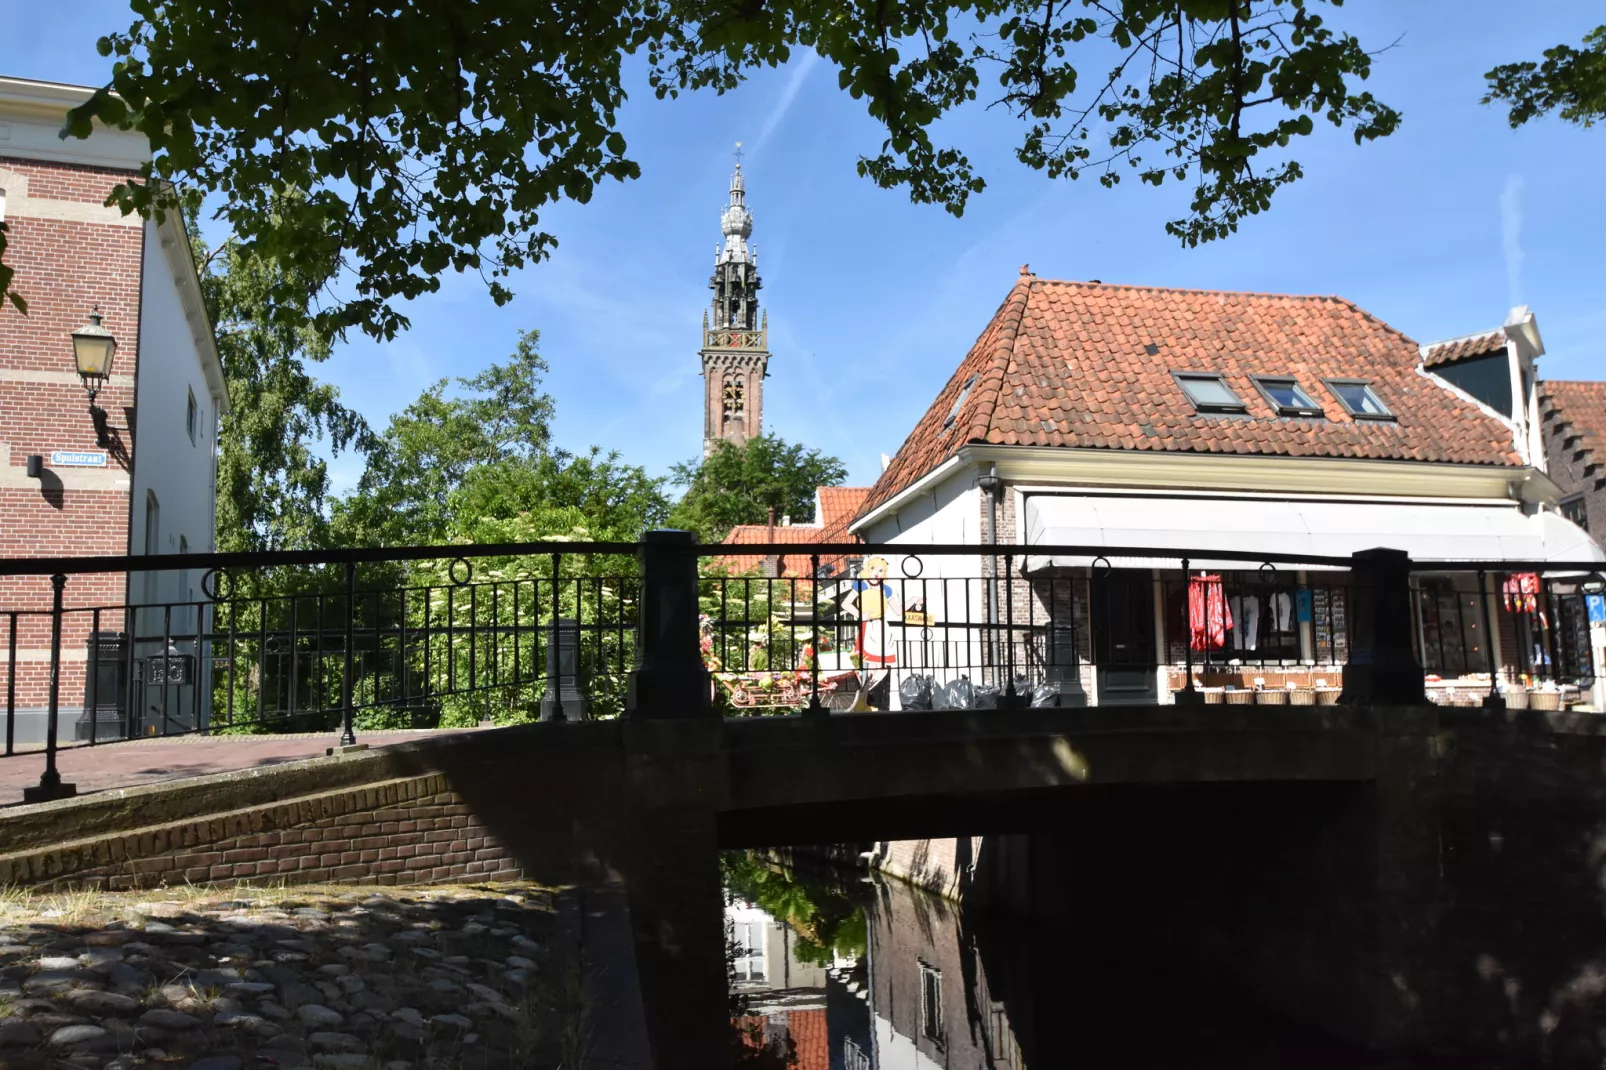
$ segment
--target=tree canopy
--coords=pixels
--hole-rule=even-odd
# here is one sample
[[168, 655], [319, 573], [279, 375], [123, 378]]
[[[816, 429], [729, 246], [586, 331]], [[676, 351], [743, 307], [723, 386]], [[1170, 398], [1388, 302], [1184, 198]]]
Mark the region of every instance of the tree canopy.
[[1483, 103], [1498, 101], [1508, 103], [1510, 125], [1517, 127], [1540, 115], [1554, 111], [1564, 120], [1585, 127], [1606, 119], [1606, 23], [1585, 35], [1581, 51], [1564, 44], [1544, 51], [1542, 64], [1529, 61], [1498, 66], [1485, 75], [1490, 88]]
[[626, 58], [639, 56], [659, 98], [701, 88], [722, 92], [808, 48], [836, 67], [838, 84], [886, 129], [884, 140], [856, 162], [859, 174], [959, 215], [987, 180], [962, 146], [944, 143], [940, 120], [964, 105], [988, 104], [1020, 124], [1017, 160], [1052, 176], [1192, 182], [1191, 209], [1165, 226], [1186, 245], [1221, 238], [1302, 173], [1290, 145], [1323, 122], [1347, 129], [1357, 142], [1392, 134], [1400, 115], [1362, 89], [1373, 59], [1357, 38], [1328, 26], [1322, 14], [1342, 0], [887, 0], [736, 2], [732, 0], [591, 0], [556, 4], [523, 0], [402, 0], [380, 7], [358, 0], [289, 0], [276, 4], [221, 3], [216, 0], [132, 0], [135, 21], [98, 44], [115, 62], [109, 85], [69, 117], [69, 133], [87, 136], [93, 118], [147, 135], [155, 153], [144, 180], [121, 188], [115, 199], [128, 210], [159, 211], [164, 179], [210, 194], [246, 251], [292, 267], [283, 279], [323, 298], [316, 319], [326, 333], [353, 327], [387, 338], [408, 324], [399, 302], [438, 289], [443, 271], [480, 272], [498, 303], [510, 299], [506, 275], [549, 254], [557, 238], [543, 228], [542, 211], [559, 200], [587, 201], [599, 181], [639, 176], [616, 118], [626, 96]]
[[336, 456], [344, 450], [368, 451], [373, 438], [364, 418], [341, 402], [336, 388], [311, 376], [305, 366], [328, 358], [331, 341], [300, 316], [285, 316], [274, 304], [283, 270], [278, 262], [250, 254], [231, 238], [210, 251], [198, 238], [194, 242], [197, 263], [201, 265], [201, 289], [214, 329], [231, 407], [220, 420], [217, 471], [217, 545], [221, 551], [304, 549], [328, 545], [330, 479], [324, 451]]
[[734, 525], [766, 523], [772, 508], [777, 519], [786, 516], [797, 522], [813, 521], [816, 487], [840, 485], [847, 473], [839, 459], [770, 435], [760, 435], [739, 446], [721, 440], [706, 459], [674, 465], [671, 481], [688, 489], [669, 515], [672, 525], [696, 532], [703, 543], [719, 542]]

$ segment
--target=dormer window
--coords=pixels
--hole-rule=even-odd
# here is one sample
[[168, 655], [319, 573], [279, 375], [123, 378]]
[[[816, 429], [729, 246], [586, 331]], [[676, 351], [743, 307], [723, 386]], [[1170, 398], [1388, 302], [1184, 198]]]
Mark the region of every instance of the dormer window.
[[1246, 412], [1246, 406], [1228, 386], [1221, 375], [1216, 373], [1174, 373], [1173, 375], [1199, 413], [1220, 414], [1240, 414]]
[[961, 407], [967, 398], [970, 391], [977, 379], [977, 375], [972, 375], [964, 384], [943, 424], [944, 429], [949, 428], [954, 422]]
[[1351, 416], [1357, 419], [1390, 420], [1395, 418], [1371, 388], [1369, 382], [1357, 380], [1327, 380], [1326, 385]]
[[1292, 377], [1257, 377], [1252, 380], [1281, 417], [1322, 417], [1324, 412]]

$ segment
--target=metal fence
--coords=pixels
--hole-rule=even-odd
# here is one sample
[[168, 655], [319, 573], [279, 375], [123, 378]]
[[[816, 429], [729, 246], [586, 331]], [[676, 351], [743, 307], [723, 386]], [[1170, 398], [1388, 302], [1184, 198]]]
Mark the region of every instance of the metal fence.
[[[51, 774], [56, 746], [198, 733], [335, 732], [349, 744], [361, 730], [612, 716], [623, 712], [641, 624], [643, 580], [637, 544], [567, 543], [0, 562], [0, 623], [6, 628], [5, 755], [44, 745]], [[696, 546], [699, 641], [714, 707], [727, 714], [1169, 702], [1321, 704], [1338, 700], [1355, 640], [1356, 575], [1349, 559], [1101, 547], [832, 545]], [[1598, 566], [1488, 562], [1418, 567], [1410, 580], [1411, 645], [1433, 700], [1468, 705], [1498, 694], [1514, 705], [1587, 701], [1606, 598]], [[108, 589], [155, 591], [149, 575], [177, 576], [196, 596], [178, 601], [104, 597]]]

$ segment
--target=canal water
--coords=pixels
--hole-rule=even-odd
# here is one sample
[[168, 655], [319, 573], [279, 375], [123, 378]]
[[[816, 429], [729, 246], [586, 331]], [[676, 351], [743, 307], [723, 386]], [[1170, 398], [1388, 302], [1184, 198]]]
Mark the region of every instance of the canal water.
[[1099, 949], [1097, 919], [1067, 919], [1053, 926], [982, 917], [895, 879], [815, 864], [784, 866], [756, 855], [731, 853], [724, 860], [734, 1043], [738, 1066], [806, 1070], [1052, 1070], [1063, 1067], [1145, 1070], [1227, 1066], [1240, 1070], [1404, 1070], [1417, 1067], [1481, 1070], [1484, 1064], [1381, 1057], [1343, 1045], [1254, 1010], [1222, 1000], [1205, 984], [1171, 978], [1123, 961], [1118, 949]]

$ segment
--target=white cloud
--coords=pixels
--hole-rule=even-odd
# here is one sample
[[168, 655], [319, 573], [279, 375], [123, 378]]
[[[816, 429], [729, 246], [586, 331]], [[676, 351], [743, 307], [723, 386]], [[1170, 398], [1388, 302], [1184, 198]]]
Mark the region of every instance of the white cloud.
[[1524, 179], [1519, 175], [1512, 175], [1507, 178], [1500, 200], [1502, 229], [1502, 247], [1508, 282], [1508, 298], [1511, 308], [1523, 304], [1521, 279], [1524, 256], [1521, 245], [1522, 217], [1521, 194]]
[[766, 118], [757, 138], [748, 149], [750, 155], [756, 157], [780, 125], [794, 104], [808, 75], [820, 60], [817, 52], [809, 50], [790, 69], [788, 77], [774, 106]]

